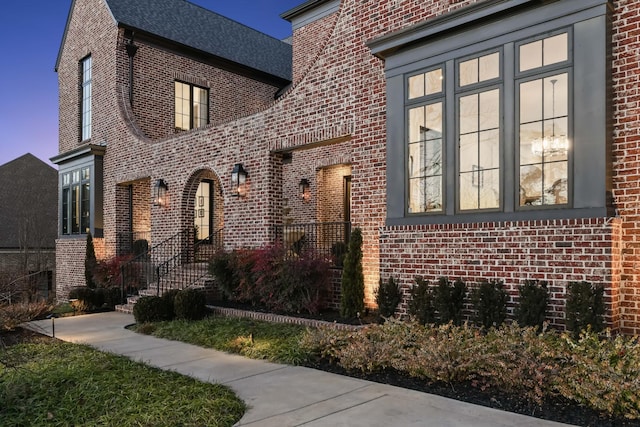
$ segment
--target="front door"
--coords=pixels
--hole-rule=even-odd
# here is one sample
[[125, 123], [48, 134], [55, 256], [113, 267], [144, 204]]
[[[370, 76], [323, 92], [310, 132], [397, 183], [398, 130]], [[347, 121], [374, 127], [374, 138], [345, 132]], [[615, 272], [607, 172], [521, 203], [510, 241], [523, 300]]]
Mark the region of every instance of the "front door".
[[213, 231], [212, 227], [213, 223], [213, 182], [210, 180], [202, 180], [200, 183], [196, 194], [194, 206], [194, 226], [197, 240], [202, 240], [209, 239]]

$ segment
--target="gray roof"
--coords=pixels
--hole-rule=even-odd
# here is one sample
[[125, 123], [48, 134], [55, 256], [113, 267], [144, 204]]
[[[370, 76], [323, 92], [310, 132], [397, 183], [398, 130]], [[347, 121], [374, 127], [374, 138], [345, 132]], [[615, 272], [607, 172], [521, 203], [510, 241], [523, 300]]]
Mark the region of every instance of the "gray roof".
[[152, 34], [250, 68], [289, 81], [292, 77], [292, 46], [286, 43], [213, 12], [184, 0], [105, 0], [114, 18], [119, 25]]
[[19, 248], [20, 227], [25, 225], [26, 219], [32, 227], [29, 235], [29, 244], [33, 247], [54, 248], [57, 235], [57, 199], [58, 191], [57, 170], [30, 154], [26, 154], [14, 160], [0, 166], [0, 248]]

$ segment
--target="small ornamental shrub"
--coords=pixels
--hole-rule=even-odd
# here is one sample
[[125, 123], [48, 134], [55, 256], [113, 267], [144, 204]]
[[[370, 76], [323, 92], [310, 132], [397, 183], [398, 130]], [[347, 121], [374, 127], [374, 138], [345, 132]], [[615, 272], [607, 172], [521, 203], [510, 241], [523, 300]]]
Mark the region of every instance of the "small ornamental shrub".
[[537, 280], [526, 280], [523, 285], [519, 286], [518, 291], [519, 295], [518, 304], [515, 310], [515, 316], [519, 325], [525, 327], [529, 326], [538, 328], [538, 330], [542, 330], [544, 321], [545, 321], [549, 302], [549, 292], [547, 288], [547, 281], [538, 282]]
[[69, 295], [69, 300], [75, 300], [73, 305], [77, 311], [81, 311], [82, 312], [95, 310], [101, 308], [105, 302], [103, 293], [87, 287], [75, 287], [70, 290]]
[[203, 291], [195, 289], [186, 289], [177, 293], [174, 300], [175, 314], [177, 319], [192, 320], [200, 320], [204, 318], [206, 314], [206, 297]]
[[133, 311], [134, 317], [137, 323], [157, 322], [161, 321], [170, 320], [166, 308], [166, 304], [161, 297], [155, 296], [145, 296], [139, 298], [134, 306]]
[[408, 305], [408, 314], [421, 324], [423, 325], [435, 323], [435, 312], [433, 292], [429, 285], [430, 284], [421, 277], [416, 277], [415, 280], [416, 284], [410, 291], [410, 297]]
[[216, 286], [220, 291], [224, 299], [233, 299], [239, 284], [238, 278], [235, 272], [237, 267], [234, 262], [234, 253], [225, 251], [217, 251], [209, 262], [209, 273], [214, 277]]
[[96, 284], [94, 280], [94, 272], [97, 265], [97, 262], [93, 240], [91, 232], [87, 232], [86, 245], [85, 268], [85, 283], [88, 288], [92, 289], [96, 287]]
[[139, 256], [146, 253], [148, 251], [149, 247], [149, 242], [145, 239], [138, 239], [133, 242], [133, 246], [132, 249], [134, 256]]
[[[12, 331], [23, 323], [42, 318], [51, 312], [52, 308], [50, 305], [42, 301], [38, 302], [11, 304], [4, 304], [0, 305], [0, 331]], [[1, 339], [0, 341], [0, 350], [1, 348]]]
[[130, 287], [138, 287], [139, 280], [139, 270], [132, 265], [128, 265], [125, 271], [123, 272], [122, 267], [132, 259], [132, 255], [126, 255], [124, 256], [117, 256], [104, 261], [97, 262], [97, 263], [94, 269], [93, 279], [96, 286], [108, 288], [115, 287], [121, 287], [123, 278], [122, 274], [125, 274], [124, 278], [127, 286]]
[[434, 307], [437, 313], [437, 323], [442, 324], [452, 323], [459, 326], [463, 323], [463, 318], [462, 311], [464, 306], [464, 302], [467, 291], [466, 284], [460, 279], [456, 280], [452, 285], [447, 278], [440, 278], [438, 284], [433, 291], [433, 295]]
[[357, 317], [364, 312], [364, 278], [362, 264], [362, 233], [359, 228], [355, 228], [352, 232], [350, 237], [347, 254], [345, 255], [344, 260], [341, 289], [341, 298], [340, 311], [342, 316], [346, 318], [353, 318]]
[[100, 294], [96, 298], [102, 300], [102, 305], [96, 308], [104, 307], [111, 310], [115, 309], [115, 306], [122, 303], [121, 289], [118, 287], [112, 287], [108, 288], [97, 288], [92, 291], [96, 294]]
[[164, 309], [166, 313], [168, 321], [169, 320], [176, 318], [175, 300], [177, 295], [182, 292], [178, 289], [167, 289], [161, 296], [164, 305]]
[[379, 286], [375, 294], [375, 299], [378, 306], [379, 315], [385, 318], [393, 316], [397, 307], [401, 300], [401, 294], [400, 289], [393, 278], [392, 276], [386, 281], [380, 280]]
[[506, 307], [508, 296], [501, 281], [496, 281], [492, 282], [486, 281], [481, 281], [477, 288], [472, 291], [471, 297], [475, 312], [475, 318], [476, 324], [485, 328], [498, 327], [505, 321], [507, 312]]
[[604, 287], [601, 285], [593, 285], [588, 282], [583, 281], [581, 282], [570, 282], [568, 286], [568, 293], [566, 305], [566, 328], [574, 333], [574, 337], [578, 337], [581, 331], [586, 330], [589, 326], [593, 332], [599, 332], [603, 330], [605, 309], [604, 300]]

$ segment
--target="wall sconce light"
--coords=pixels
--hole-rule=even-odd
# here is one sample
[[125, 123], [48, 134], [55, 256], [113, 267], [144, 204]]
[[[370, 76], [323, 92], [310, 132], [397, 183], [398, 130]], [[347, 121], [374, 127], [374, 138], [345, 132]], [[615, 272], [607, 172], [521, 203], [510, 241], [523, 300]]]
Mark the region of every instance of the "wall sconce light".
[[309, 181], [304, 178], [300, 180], [299, 185], [299, 189], [300, 197], [301, 197], [303, 201], [307, 202], [309, 201], [311, 196], [310, 185]]
[[247, 192], [246, 185], [246, 181], [248, 174], [240, 162], [239, 164], [235, 164], [231, 174], [231, 187], [232, 195], [238, 197], [245, 197]]
[[154, 184], [153, 189], [153, 203], [155, 206], [166, 207], [167, 205], [167, 195], [168, 187], [166, 183], [163, 179], [157, 179]]

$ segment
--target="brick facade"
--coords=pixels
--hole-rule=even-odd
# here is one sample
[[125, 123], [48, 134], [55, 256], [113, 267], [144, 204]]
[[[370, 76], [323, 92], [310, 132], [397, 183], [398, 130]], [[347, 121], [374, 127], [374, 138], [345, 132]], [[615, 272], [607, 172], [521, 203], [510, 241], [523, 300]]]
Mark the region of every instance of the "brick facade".
[[[612, 1], [612, 52], [614, 160], [611, 166], [613, 202], [617, 210], [617, 217], [439, 225], [386, 226], [386, 104], [384, 62], [371, 54], [367, 41], [471, 5], [473, 0], [403, 1], [387, 0], [376, 2], [342, 0], [339, 11], [294, 31], [293, 85], [276, 101], [272, 101], [276, 88], [245, 76], [231, 76], [230, 72], [137, 39], [140, 49], [134, 60], [134, 104], [128, 105], [128, 63], [125, 32], [115, 27], [102, 0], [76, 0], [58, 70], [60, 83], [60, 153], [78, 147], [78, 62], [89, 53], [94, 57], [93, 143], [107, 143], [104, 167], [104, 256], [112, 255], [126, 215], [120, 213], [123, 185], [133, 182], [150, 198], [152, 182], [161, 177], [169, 186], [169, 206], [150, 206], [141, 195], [136, 202], [148, 216], [139, 223], [149, 222], [154, 243], [167, 238], [192, 221], [194, 182], [206, 176], [216, 177], [222, 209], [216, 216], [224, 228], [226, 249], [271, 243], [274, 224], [334, 220], [344, 212], [336, 177], [352, 176], [351, 216], [353, 225], [362, 229], [367, 304], [373, 305], [373, 292], [381, 278], [396, 277], [406, 292], [417, 274], [431, 280], [443, 275], [475, 282], [482, 279], [503, 279], [512, 293], [525, 278], [550, 280], [553, 294], [552, 323], [562, 325], [566, 284], [574, 280], [586, 280], [607, 285], [608, 324], [627, 333], [640, 333], [640, 217], [637, 199], [640, 195], [638, 88], [640, 4], [632, 0]], [[211, 124], [203, 129], [173, 134], [173, 83], [177, 78], [210, 85]], [[59, 239], [57, 250], [59, 292], [82, 282], [83, 239]], [[231, 197], [229, 177], [235, 163], [242, 163], [249, 175], [247, 197]], [[297, 189], [301, 177], [310, 180], [312, 196], [309, 202], [302, 202]]]

